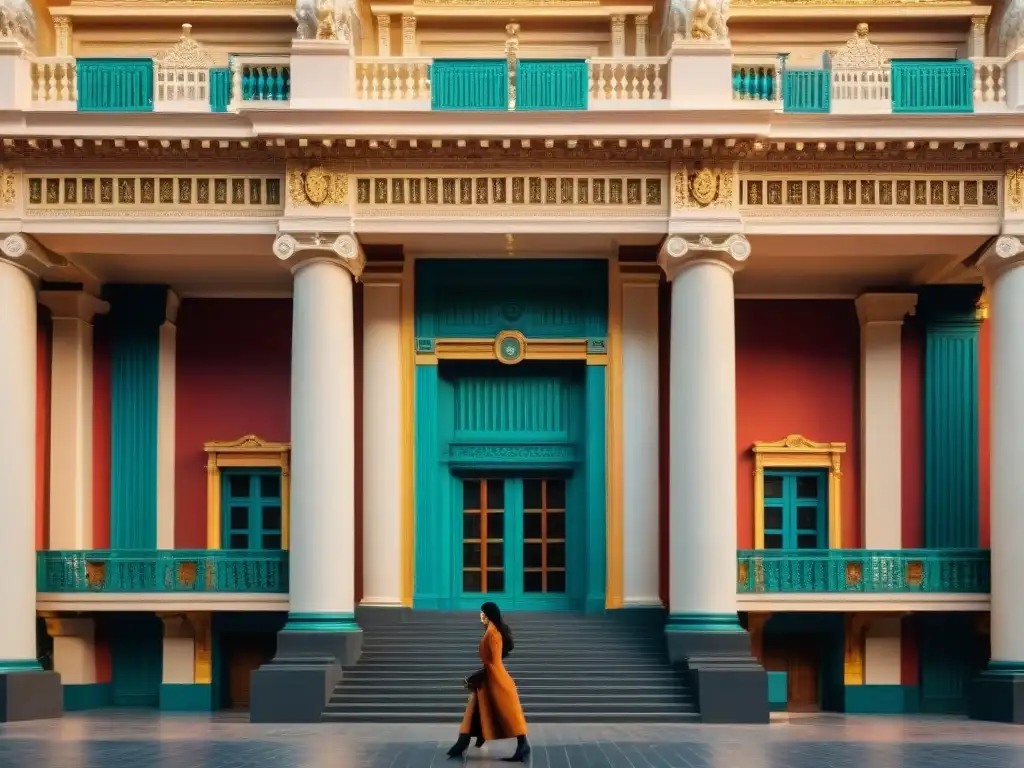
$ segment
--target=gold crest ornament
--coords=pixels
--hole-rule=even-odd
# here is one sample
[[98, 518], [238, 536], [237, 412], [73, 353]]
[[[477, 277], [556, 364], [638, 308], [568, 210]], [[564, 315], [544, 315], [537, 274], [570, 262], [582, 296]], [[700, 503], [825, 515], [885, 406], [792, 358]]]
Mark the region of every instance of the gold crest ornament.
[[1006, 190], [1009, 207], [1012, 211], [1021, 211], [1024, 207], [1024, 168], [1017, 168], [1007, 173], [1006, 182]]
[[717, 199], [719, 195], [721, 179], [718, 175], [714, 174], [707, 168], [702, 169], [690, 177], [689, 190], [691, 199], [702, 207], [707, 207]]
[[308, 200], [314, 205], [320, 205], [327, 201], [331, 190], [331, 179], [328, 173], [320, 166], [315, 166], [305, 173], [303, 182], [304, 190]]

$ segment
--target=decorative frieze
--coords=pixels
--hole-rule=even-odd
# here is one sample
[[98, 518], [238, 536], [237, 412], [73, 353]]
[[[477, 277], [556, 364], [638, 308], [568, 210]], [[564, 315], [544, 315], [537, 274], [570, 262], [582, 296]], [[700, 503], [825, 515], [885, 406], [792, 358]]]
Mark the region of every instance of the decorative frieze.
[[489, 208], [496, 215], [536, 215], [541, 208], [548, 214], [568, 213], [575, 209], [591, 212], [599, 208], [603, 215], [640, 215], [663, 216], [667, 214], [667, 201], [663, 190], [665, 177], [641, 174], [583, 175], [566, 173], [555, 175], [528, 173], [484, 175], [469, 174], [389, 175], [357, 176], [355, 204], [358, 212], [371, 215], [426, 213], [435, 209], [444, 212], [466, 209]]
[[229, 217], [278, 216], [283, 212], [282, 181], [279, 177], [138, 174], [132, 175], [108, 174], [92, 174], [77, 176], [28, 176], [26, 180], [26, 216], [108, 216], [175, 217], [222, 216]]
[[1000, 179], [991, 175], [980, 174], [957, 178], [950, 175], [928, 175], [909, 173], [875, 174], [861, 172], [810, 175], [745, 174], [740, 182], [740, 206], [745, 215], [776, 215], [780, 213], [796, 215], [899, 215], [903, 213], [971, 216], [988, 217], [998, 212], [1001, 204]]

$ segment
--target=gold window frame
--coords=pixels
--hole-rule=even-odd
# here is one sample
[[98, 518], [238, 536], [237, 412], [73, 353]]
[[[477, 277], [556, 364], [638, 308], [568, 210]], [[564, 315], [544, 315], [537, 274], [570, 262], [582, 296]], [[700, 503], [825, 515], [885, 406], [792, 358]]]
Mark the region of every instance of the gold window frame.
[[764, 471], [778, 469], [806, 469], [823, 468], [828, 470], [828, 530], [829, 548], [841, 549], [842, 531], [841, 494], [841, 455], [846, 452], [846, 444], [842, 442], [815, 442], [797, 433], [776, 441], [754, 443], [752, 449], [755, 458], [754, 481], [754, 547], [759, 550], [764, 550], [765, 525]]
[[203, 444], [207, 457], [207, 550], [218, 550], [222, 548], [221, 469], [228, 468], [256, 469], [261, 468], [278, 468], [281, 473], [281, 550], [289, 550], [290, 510], [290, 443], [274, 443], [268, 442], [255, 435], [250, 434], [233, 441], [213, 441]]

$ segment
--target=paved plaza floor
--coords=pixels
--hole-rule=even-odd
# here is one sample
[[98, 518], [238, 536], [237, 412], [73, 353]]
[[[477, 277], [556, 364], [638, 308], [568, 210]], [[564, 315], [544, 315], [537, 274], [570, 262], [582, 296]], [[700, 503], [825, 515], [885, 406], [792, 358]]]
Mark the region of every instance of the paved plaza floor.
[[[534, 768], [867, 768], [1024, 768], [1024, 728], [951, 719], [817, 716], [764, 726], [638, 725], [537, 725], [531, 731]], [[0, 725], [0, 768], [420, 768], [460, 765], [444, 756], [454, 737], [455, 725], [250, 725], [242, 714], [207, 717], [111, 712], [99, 714], [69, 714], [61, 720]], [[465, 762], [471, 767], [504, 765], [496, 759], [512, 754], [514, 741], [490, 743], [482, 750], [470, 749]]]

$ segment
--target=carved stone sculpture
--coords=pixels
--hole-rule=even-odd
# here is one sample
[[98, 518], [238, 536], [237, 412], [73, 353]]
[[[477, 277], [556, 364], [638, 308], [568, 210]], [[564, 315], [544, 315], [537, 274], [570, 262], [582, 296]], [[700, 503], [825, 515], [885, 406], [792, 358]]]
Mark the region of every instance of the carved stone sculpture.
[[1024, 0], [1007, 0], [999, 26], [998, 35], [998, 54], [1008, 57], [1024, 46]]
[[0, 0], [0, 40], [15, 40], [34, 50], [36, 42], [36, 20], [30, 0]]
[[729, 35], [727, 23], [729, 14], [730, 0], [671, 0], [669, 19], [673, 43], [681, 42], [685, 40], [727, 40]]
[[318, 24], [317, 15], [317, 0], [297, 0], [296, 5], [296, 14], [297, 24], [296, 37], [303, 40], [315, 38]]

